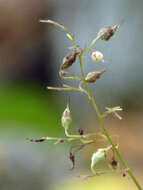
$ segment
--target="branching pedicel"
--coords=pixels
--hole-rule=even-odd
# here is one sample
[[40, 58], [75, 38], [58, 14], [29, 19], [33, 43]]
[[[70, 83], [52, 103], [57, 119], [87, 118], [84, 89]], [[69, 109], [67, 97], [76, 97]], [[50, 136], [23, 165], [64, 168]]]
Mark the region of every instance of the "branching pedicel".
[[[65, 132], [65, 138], [49, 137], [43, 137], [39, 139], [30, 139], [30, 141], [35, 142], [50, 141], [54, 141], [56, 144], [64, 142], [71, 142], [75, 141], [79, 143], [72, 152], [71, 150], [69, 157], [72, 162], [74, 169], [75, 161], [75, 157], [74, 155], [76, 151], [78, 151], [88, 145], [96, 142], [98, 136], [99, 137], [111, 144], [107, 147], [98, 149], [92, 156], [91, 161], [91, 170], [92, 174], [86, 176], [82, 179], [86, 179], [89, 177], [100, 175], [106, 173], [105, 171], [98, 171], [95, 169], [97, 164], [101, 162], [105, 161], [107, 153], [111, 155], [111, 160], [110, 165], [112, 168], [111, 172], [116, 171], [121, 172], [123, 168], [124, 170], [123, 176], [126, 176], [126, 173], [128, 173], [132, 180], [136, 184], [137, 189], [141, 190], [142, 188], [130, 169], [122, 157], [117, 145], [113, 142], [104, 124], [104, 119], [108, 114], [112, 114], [119, 119], [123, 119], [117, 112], [123, 110], [119, 106], [112, 108], [106, 108], [107, 112], [106, 110], [102, 115], [97, 106], [94, 98], [88, 85], [88, 83], [94, 83], [104, 74], [105, 70], [89, 72], [86, 76], [84, 72], [83, 67], [82, 59], [85, 52], [91, 52], [92, 50], [91, 56], [92, 60], [96, 62], [103, 61], [103, 54], [98, 51], [93, 51], [92, 47], [93, 47], [97, 40], [103, 40], [108, 41], [114, 34], [119, 27], [119, 24], [112, 27], [105, 27], [101, 29], [98, 33], [96, 38], [91, 42], [87, 48], [83, 49], [77, 44], [74, 37], [65, 26], [57, 23], [51, 20], [40, 20], [40, 22], [52, 24], [59, 27], [66, 32], [66, 36], [73, 42], [73, 47], [69, 48], [73, 50], [73, 52], [64, 57], [61, 65], [59, 71], [59, 77], [66, 79], [72, 79], [80, 82], [78, 88], [65, 84], [61, 87], [46, 87], [50, 90], [67, 91], [71, 90], [76, 91], [86, 94], [88, 98], [92, 104], [99, 119], [103, 132], [103, 133], [84, 134], [83, 129], [79, 127], [79, 135], [73, 135], [69, 134], [69, 128], [72, 122], [72, 118], [70, 108], [68, 103], [62, 115], [61, 122]], [[81, 76], [77, 76], [76, 77], [74, 73], [70, 73], [65, 70], [72, 66], [72, 65], [78, 58], [81, 72]], [[122, 169], [120, 169], [119, 162], [122, 166]], [[115, 158], [115, 154], [118, 160]]]

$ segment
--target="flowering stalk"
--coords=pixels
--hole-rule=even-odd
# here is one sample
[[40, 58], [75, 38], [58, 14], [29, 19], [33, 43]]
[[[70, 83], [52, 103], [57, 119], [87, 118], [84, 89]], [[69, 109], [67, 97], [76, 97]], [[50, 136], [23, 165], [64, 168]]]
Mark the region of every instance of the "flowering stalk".
[[[117, 145], [113, 141], [105, 126], [104, 121], [104, 117], [111, 113], [119, 119], [123, 118], [116, 112], [123, 110], [119, 106], [112, 108], [106, 108], [107, 110], [105, 113], [101, 114], [97, 105], [94, 97], [87, 83], [92, 83], [96, 82], [105, 71], [105, 70], [100, 71], [96, 71], [88, 73], [86, 77], [84, 72], [82, 60], [84, 52], [91, 51], [93, 47], [97, 40], [101, 39], [107, 41], [111, 38], [119, 27], [119, 25], [112, 26], [102, 28], [97, 35], [97, 36], [86, 49], [81, 49], [77, 44], [74, 37], [64, 25], [59, 24], [54, 21], [50, 20], [42, 20], [39, 22], [49, 23], [59, 27], [65, 31], [67, 37], [72, 41], [73, 45], [74, 52], [69, 54], [64, 58], [61, 66], [59, 72], [60, 77], [66, 79], [71, 79], [75, 80], [80, 81], [79, 85], [77, 88], [70, 86], [66, 84], [63, 84], [63, 87], [48, 87], [48, 89], [62, 91], [67, 90], [77, 91], [87, 95], [97, 115], [100, 122], [101, 127], [103, 131], [103, 134], [84, 134], [82, 130], [78, 130], [79, 135], [73, 135], [69, 134], [69, 130], [71, 125], [72, 119], [70, 109], [68, 104], [63, 114], [61, 121], [62, 121], [62, 125], [65, 131], [65, 136], [67, 136], [63, 138], [51, 137], [44, 137], [39, 139], [33, 140], [35, 139], [30, 139], [30, 141], [35, 142], [41, 142], [47, 140], [57, 141], [55, 143], [76, 141], [80, 141], [80, 145], [77, 150], [82, 148], [89, 144], [96, 142], [96, 136], [99, 136], [109, 141], [110, 146], [105, 148], [98, 149], [93, 155], [91, 165], [91, 170], [93, 174], [86, 176], [86, 178], [91, 177], [105, 173], [106, 172], [96, 172], [94, 168], [100, 161], [104, 161], [107, 152], [111, 149], [117, 156], [125, 170], [129, 175], [136, 186], [138, 190], [142, 190], [141, 186], [134, 175], [131, 170], [127, 165], [120, 152]], [[76, 60], [78, 58], [80, 66], [81, 77], [76, 77], [73, 73], [65, 72], [65, 70], [72, 66], [72, 65]], [[103, 54], [98, 51], [92, 53], [92, 57], [93, 61], [103, 61]], [[70, 159], [72, 162], [74, 168], [75, 163], [75, 159], [74, 154], [70, 151]], [[112, 158], [112, 166], [117, 166], [117, 161]], [[81, 85], [84, 84], [85, 90]]]

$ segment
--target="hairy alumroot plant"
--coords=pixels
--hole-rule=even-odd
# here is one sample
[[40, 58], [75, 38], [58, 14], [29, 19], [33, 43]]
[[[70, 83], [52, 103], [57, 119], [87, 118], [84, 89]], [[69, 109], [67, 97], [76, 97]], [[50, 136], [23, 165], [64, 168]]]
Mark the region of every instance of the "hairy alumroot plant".
[[[128, 173], [135, 185], [136, 185], [137, 189], [142, 190], [141, 186], [134, 175], [131, 170], [127, 165], [120, 152], [117, 144], [114, 143], [104, 124], [104, 118], [111, 114], [112, 114], [116, 117], [121, 120], [122, 118], [117, 112], [122, 110], [121, 106], [117, 106], [112, 108], [106, 107], [105, 113], [101, 113], [98, 108], [94, 97], [87, 83], [96, 83], [99, 78], [101, 78], [105, 71], [105, 69], [98, 71], [92, 71], [86, 74], [85, 73], [83, 67], [83, 57], [85, 52], [89, 52], [92, 61], [97, 62], [103, 62], [103, 54], [99, 51], [94, 51], [93, 47], [98, 40], [102, 40], [107, 41], [113, 36], [120, 25], [110, 26], [100, 29], [98, 33], [96, 38], [90, 43], [88, 47], [84, 49], [79, 46], [75, 40], [75, 36], [63, 25], [51, 20], [40, 20], [40, 22], [47, 23], [51, 24], [60, 28], [65, 32], [68, 39], [72, 42], [73, 46], [69, 48], [71, 52], [63, 58], [62, 64], [59, 69], [59, 76], [63, 79], [70, 79], [75, 80], [79, 82], [79, 86], [75, 87], [65, 84], [61, 87], [47, 87], [48, 90], [67, 91], [76, 91], [82, 93], [86, 95], [90, 101], [99, 119], [102, 130], [102, 133], [93, 133], [85, 134], [81, 126], [78, 130], [78, 134], [70, 134], [69, 131], [72, 124], [72, 117], [70, 107], [68, 103], [62, 115], [61, 120], [61, 124], [65, 132], [65, 137], [58, 138], [56, 137], [44, 137], [37, 139], [28, 139], [33, 142], [53, 141], [57, 144], [60, 143], [67, 142], [71, 143], [76, 142], [76, 146], [72, 147], [69, 153], [69, 158], [72, 163], [72, 170], [75, 165], [75, 154], [86, 146], [91, 144], [96, 143], [99, 138], [109, 143], [109, 146], [99, 148], [92, 154], [91, 161], [91, 174], [84, 176], [82, 180], [92, 177], [107, 173], [108, 172], [120, 172], [124, 177]], [[73, 73], [65, 71], [75, 63], [77, 59], [80, 67], [81, 76], [77, 76]], [[97, 170], [96, 166], [100, 163], [107, 161], [110, 169], [106, 171]], [[111, 161], [106, 160], [107, 153]]]

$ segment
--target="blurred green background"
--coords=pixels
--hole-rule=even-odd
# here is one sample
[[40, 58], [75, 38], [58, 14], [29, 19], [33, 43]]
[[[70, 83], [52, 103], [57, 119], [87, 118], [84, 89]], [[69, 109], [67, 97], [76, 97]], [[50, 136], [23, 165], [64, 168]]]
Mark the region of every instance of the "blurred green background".
[[[32, 189], [36, 190], [85, 189], [89, 190], [96, 189], [122, 189], [131, 190], [135, 188], [128, 176], [124, 178], [120, 175], [106, 175], [80, 182], [78, 175], [90, 174], [90, 159], [92, 154], [100, 144], [96, 148], [93, 146], [82, 151], [76, 155], [76, 166], [74, 171], [70, 170], [71, 164], [68, 157], [70, 145], [66, 144], [53, 145], [51, 142], [35, 143], [28, 142], [27, 138], [38, 138], [44, 136], [55, 136], [60, 137], [64, 136], [64, 132], [61, 126], [61, 114], [65, 108], [67, 97], [70, 96], [70, 101], [73, 118], [73, 125], [71, 131], [76, 133], [78, 127], [82, 126], [85, 132], [91, 132], [98, 129], [98, 121], [92, 108], [86, 98], [78, 93], [63, 93], [47, 91], [45, 86], [61, 86], [61, 81], [58, 75], [58, 70], [64, 56], [68, 53], [68, 49], [71, 45], [70, 41], [66, 38], [63, 32], [50, 25], [39, 23], [39, 19], [45, 19], [49, 18], [65, 25], [75, 34], [80, 46], [84, 48], [96, 37], [97, 33], [101, 27], [118, 24], [125, 20], [116, 34], [109, 42], [100, 41], [96, 43], [95, 50], [103, 51], [105, 63], [96, 64], [91, 61], [89, 56], [85, 58], [84, 68], [86, 73], [90, 71], [106, 68], [108, 72], [95, 85], [90, 86], [96, 93], [96, 99], [99, 107], [103, 111], [105, 107], [110, 107], [120, 105], [124, 110], [122, 114], [124, 120], [120, 121], [110, 116], [106, 119], [107, 127], [114, 139], [120, 146], [120, 150], [139, 180], [143, 184], [143, 166], [142, 162], [143, 158], [142, 138], [143, 130], [143, 89], [142, 87], [143, 77], [142, 73], [143, 69], [143, 47], [142, 42], [143, 26], [142, 22], [143, 18], [143, 0], [122, 0], [118, 1], [110, 0], [75, 0], [71, 1], [67, 0], [45, 0], [41, 1], [15, 0], [10, 1], [6, 0], [0, 0], [0, 10], [1, 14], [0, 21], [0, 128], [0, 190], [28, 190]], [[80, 72], [78, 63], [69, 70], [78, 74]]]

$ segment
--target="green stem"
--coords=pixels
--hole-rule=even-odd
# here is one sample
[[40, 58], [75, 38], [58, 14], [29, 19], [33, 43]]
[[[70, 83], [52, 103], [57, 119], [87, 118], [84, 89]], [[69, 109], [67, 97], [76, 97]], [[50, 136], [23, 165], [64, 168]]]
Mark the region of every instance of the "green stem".
[[[94, 137], [98, 135], [102, 135], [100, 134], [94, 133], [96, 134], [90, 133], [92, 134], [88, 133], [90, 134], [80, 135], [73, 135], [69, 134], [67, 129], [65, 129], [65, 135], [69, 138], [82, 139], [86, 140], [91, 137]], [[94, 138], [94, 140], [95, 140], [95, 139]]]
[[[132, 180], [135, 184], [138, 189], [138, 190], [142, 190], [142, 188], [132, 172], [128, 167], [126, 163], [118, 149], [112, 140], [112, 139], [109, 134], [106, 128], [105, 127], [104, 121], [102, 116], [97, 106], [94, 98], [89, 87], [88, 86], [87, 82], [85, 80], [85, 76], [82, 63], [82, 55], [79, 55], [79, 59], [80, 65], [81, 73], [83, 80], [85, 86], [87, 90], [89, 99], [91, 102], [96, 112], [100, 122], [101, 126], [103, 130], [104, 134], [106, 137], [108, 141], [113, 148], [113, 149], [116, 153], [119, 159], [123, 166], [124, 167], [131, 178]], [[95, 43], [90, 43], [92, 44], [96, 43], [94, 42]], [[92, 46], [91, 44], [90, 47]]]
[[90, 44], [85, 50], [82, 51], [84, 52], [92, 50], [93, 45], [97, 42], [98, 39], [99, 41], [100, 37], [97, 36]]
[[71, 76], [69, 77], [62, 77], [63, 79], [67, 79], [80, 80], [81, 82], [81, 78], [80, 77], [72, 76], [74, 77]]

